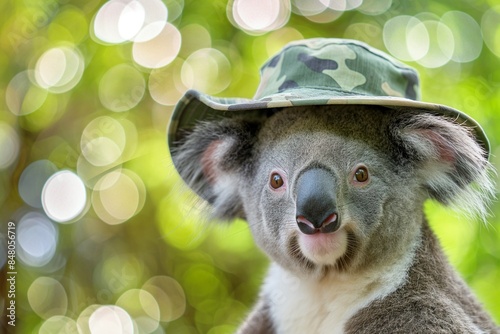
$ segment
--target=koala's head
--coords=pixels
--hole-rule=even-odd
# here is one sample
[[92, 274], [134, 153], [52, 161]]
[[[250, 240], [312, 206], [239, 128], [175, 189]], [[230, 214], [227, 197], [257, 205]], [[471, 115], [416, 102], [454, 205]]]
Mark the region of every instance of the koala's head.
[[432, 198], [449, 205], [460, 199], [473, 211], [483, 214], [493, 186], [489, 176], [490, 167], [484, 153], [467, 128], [442, 117], [423, 112], [411, 112], [372, 106], [322, 106], [286, 108], [260, 120], [237, 118], [201, 123], [187, 136], [174, 155], [174, 162], [181, 175], [195, 191], [212, 205], [214, 218], [228, 220], [237, 217], [246, 219], [257, 243], [273, 260], [298, 273], [323, 274], [327, 271], [348, 271], [378, 263], [381, 258], [386, 263], [400, 256], [418, 235], [423, 218], [422, 206], [425, 199]]

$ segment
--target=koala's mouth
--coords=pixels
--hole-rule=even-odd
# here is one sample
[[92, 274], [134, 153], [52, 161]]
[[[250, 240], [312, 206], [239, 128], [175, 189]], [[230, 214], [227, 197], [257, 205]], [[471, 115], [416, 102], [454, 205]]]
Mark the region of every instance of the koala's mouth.
[[339, 271], [345, 271], [351, 266], [358, 248], [359, 241], [354, 233], [345, 229], [341, 229], [333, 233], [317, 233], [309, 235], [303, 234], [294, 235], [290, 240], [289, 245], [289, 253], [302, 267], [309, 271], [319, 270], [328, 271], [332, 270]]

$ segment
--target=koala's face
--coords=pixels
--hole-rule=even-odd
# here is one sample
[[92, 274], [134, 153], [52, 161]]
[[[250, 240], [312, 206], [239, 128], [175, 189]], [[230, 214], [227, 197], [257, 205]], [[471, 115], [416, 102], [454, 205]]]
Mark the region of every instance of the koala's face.
[[[285, 267], [298, 273], [322, 275], [332, 271], [340, 272], [389, 264], [402, 256], [407, 245], [415, 241], [423, 218], [422, 205], [427, 198], [433, 198], [445, 204], [461, 197], [465, 200], [462, 205], [481, 213], [493, 188], [488, 172], [490, 167], [481, 148], [467, 129], [451, 120], [419, 111], [407, 112], [374, 106], [316, 107], [288, 108], [257, 120], [239, 119], [227, 119], [199, 124], [178, 148], [174, 158], [174, 162], [183, 179], [200, 195], [211, 204], [216, 218], [228, 220], [238, 216], [246, 219], [258, 245], [275, 261]], [[479, 183], [477, 187], [470, 187], [471, 182]]]
[[[388, 147], [383, 139], [385, 128], [383, 122], [366, 122], [351, 112], [331, 115], [316, 111], [301, 110], [287, 114], [278, 114], [262, 128], [259, 137], [255, 169], [243, 183], [248, 186], [242, 187], [244, 210], [251, 229], [259, 245], [277, 261], [290, 268], [303, 271], [348, 270], [359, 258], [362, 252], [368, 251], [370, 236], [383, 225], [384, 207], [398, 200], [400, 184], [412, 187], [411, 175], [399, 173], [397, 165], [391, 161]], [[415, 191], [410, 201], [415, 201], [420, 192]], [[370, 143], [368, 138], [380, 138], [376, 143]]]

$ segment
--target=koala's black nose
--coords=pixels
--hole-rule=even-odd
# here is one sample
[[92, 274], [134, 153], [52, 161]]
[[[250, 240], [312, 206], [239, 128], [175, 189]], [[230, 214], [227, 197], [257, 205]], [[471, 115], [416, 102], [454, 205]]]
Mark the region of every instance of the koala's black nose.
[[340, 226], [340, 219], [336, 207], [336, 196], [335, 192], [336, 188], [334, 176], [326, 170], [321, 168], [314, 168], [307, 171], [300, 175], [297, 182], [296, 219], [299, 229], [306, 234], [313, 234], [318, 232], [325, 233], [335, 232]]

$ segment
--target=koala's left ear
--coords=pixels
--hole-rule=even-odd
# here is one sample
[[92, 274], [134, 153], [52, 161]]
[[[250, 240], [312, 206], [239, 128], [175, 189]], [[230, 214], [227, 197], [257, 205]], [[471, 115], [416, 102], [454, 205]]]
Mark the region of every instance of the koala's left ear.
[[213, 207], [213, 218], [227, 220], [239, 217], [244, 218], [242, 201], [239, 194], [239, 189], [244, 181], [243, 176], [251, 169], [252, 159], [250, 159], [257, 132], [260, 124], [234, 119], [224, 119], [224, 120], [200, 123], [195, 128], [174, 151], [173, 156], [174, 165], [183, 179], [192, 189]]
[[477, 214], [484, 219], [488, 205], [494, 194], [493, 169], [489, 163], [485, 151], [475, 139], [470, 129], [444, 117], [423, 113], [404, 117], [396, 122], [396, 126], [392, 130], [395, 138], [402, 148], [402, 153], [407, 161], [415, 167], [430, 197], [435, 199], [444, 204], [454, 204], [467, 213]]

